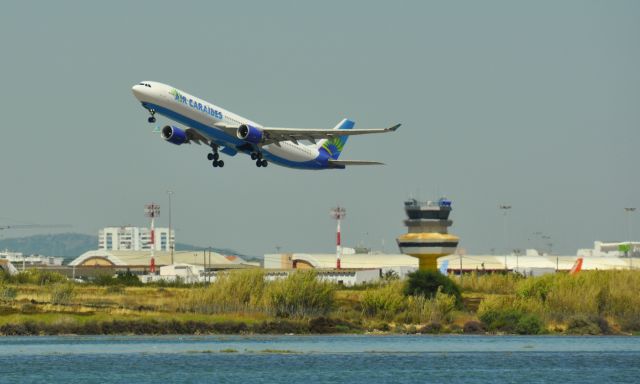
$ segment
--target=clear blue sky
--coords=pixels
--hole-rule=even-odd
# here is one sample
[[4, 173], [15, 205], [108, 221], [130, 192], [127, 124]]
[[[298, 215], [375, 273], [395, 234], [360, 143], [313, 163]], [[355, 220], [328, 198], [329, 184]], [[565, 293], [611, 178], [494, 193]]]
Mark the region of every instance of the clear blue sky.
[[[454, 201], [452, 232], [461, 236], [461, 246], [475, 254], [505, 247], [499, 203], [509, 203], [509, 247], [520, 249], [540, 244], [532, 233], [540, 231], [552, 237], [555, 251], [570, 254], [596, 240], [618, 240], [627, 237], [623, 206], [639, 206], [638, 143], [640, 136], [640, 3], [636, 1], [524, 1], [265, 2], [6, 2], [0, 14], [2, 137], [0, 141], [1, 180], [0, 223], [69, 223], [74, 231], [95, 234], [100, 227], [125, 224], [146, 225], [142, 205], [153, 200], [163, 206], [160, 224], [167, 225], [167, 189], [175, 190], [173, 220], [180, 242], [233, 248], [254, 255], [273, 252], [277, 244], [287, 251], [333, 252], [335, 227], [327, 211], [338, 203], [348, 208], [343, 230], [344, 244], [360, 243], [396, 252], [395, 237], [403, 233], [403, 201], [410, 195], [427, 199], [445, 194]], [[274, 167], [259, 170], [246, 155], [227, 159], [224, 169], [213, 169], [205, 159], [205, 147], [176, 146], [163, 142], [146, 121], [147, 115], [132, 96], [130, 87], [142, 79], [166, 82], [265, 125], [300, 127], [331, 127], [345, 116], [357, 121], [356, 127], [380, 127], [401, 121], [402, 129], [391, 135], [351, 138], [342, 155], [345, 159], [372, 159], [387, 162], [386, 167], [365, 167], [336, 171], [313, 172]], [[632, 220], [636, 240], [640, 237], [639, 211]], [[32, 233], [4, 231], [4, 238]]]

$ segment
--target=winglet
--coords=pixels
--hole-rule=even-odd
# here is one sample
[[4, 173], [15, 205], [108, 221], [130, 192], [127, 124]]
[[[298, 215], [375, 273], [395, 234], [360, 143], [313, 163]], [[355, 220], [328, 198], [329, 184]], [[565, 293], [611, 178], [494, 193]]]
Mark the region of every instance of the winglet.
[[388, 131], [395, 131], [402, 125], [399, 123], [395, 125], [386, 129]]

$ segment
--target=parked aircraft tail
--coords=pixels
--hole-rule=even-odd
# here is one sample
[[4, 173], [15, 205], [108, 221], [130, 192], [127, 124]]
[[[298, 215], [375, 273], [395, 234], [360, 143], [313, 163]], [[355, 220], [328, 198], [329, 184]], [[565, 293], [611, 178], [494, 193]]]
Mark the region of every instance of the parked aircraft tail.
[[441, 265], [439, 269], [440, 273], [446, 276], [447, 276], [449, 261], [450, 260], [444, 260], [441, 264]]
[[569, 272], [569, 274], [574, 275], [578, 274], [581, 271], [583, 263], [583, 258], [581, 257], [576, 260], [576, 261]]

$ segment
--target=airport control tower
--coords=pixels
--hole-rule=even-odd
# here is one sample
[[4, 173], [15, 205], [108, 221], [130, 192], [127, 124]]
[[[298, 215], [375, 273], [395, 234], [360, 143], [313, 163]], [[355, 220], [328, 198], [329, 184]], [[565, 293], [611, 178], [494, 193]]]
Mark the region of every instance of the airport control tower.
[[408, 228], [408, 233], [398, 237], [397, 242], [401, 252], [419, 258], [419, 269], [437, 269], [437, 258], [454, 253], [459, 242], [459, 238], [448, 233], [448, 229], [452, 224], [452, 220], [448, 220], [451, 209], [451, 202], [444, 197], [435, 202], [431, 201], [421, 202], [411, 198], [405, 202], [405, 209], [408, 219], [403, 222]]

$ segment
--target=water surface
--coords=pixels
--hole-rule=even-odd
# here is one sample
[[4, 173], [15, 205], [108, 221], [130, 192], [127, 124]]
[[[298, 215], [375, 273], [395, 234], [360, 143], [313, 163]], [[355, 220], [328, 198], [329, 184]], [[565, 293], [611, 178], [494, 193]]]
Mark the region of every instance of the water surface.
[[71, 337], [0, 337], [0, 382], [40, 383], [44, 382], [118, 383], [122, 382], [151, 383], [163, 382], [274, 383], [301, 381], [312, 383], [445, 383], [547, 382], [582, 383], [636, 382], [640, 374], [640, 339], [632, 337], [449, 336], [393, 336], [346, 335], [342, 336], [173, 336], [151, 337], [119, 336]]

